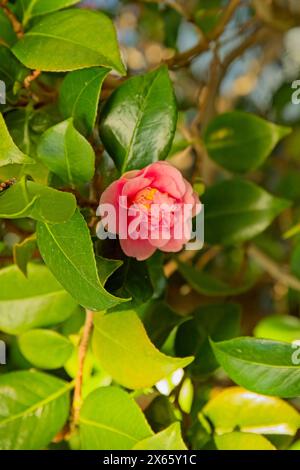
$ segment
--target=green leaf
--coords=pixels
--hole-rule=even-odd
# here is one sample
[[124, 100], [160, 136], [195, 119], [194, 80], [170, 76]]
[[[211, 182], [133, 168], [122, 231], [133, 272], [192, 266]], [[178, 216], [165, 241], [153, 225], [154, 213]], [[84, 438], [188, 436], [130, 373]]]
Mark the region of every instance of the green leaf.
[[12, 50], [18, 59], [29, 68], [52, 72], [76, 70], [96, 66], [104, 66], [114, 69], [122, 75], [126, 74], [120, 55], [115, 30], [111, 20], [104, 13], [78, 9], [71, 9], [65, 11], [54, 13], [43, 18], [19, 40]]
[[300, 395], [300, 368], [293, 356], [297, 353], [291, 344], [269, 340], [264, 340], [244, 337], [218, 343], [212, 343], [213, 350], [219, 363], [234, 382], [254, 392], [288, 398]]
[[258, 338], [272, 339], [273, 340], [288, 342], [292, 342], [300, 339], [300, 320], [295, 317], [287, 315], [274, 315], [265, 318], [259, 322], [254, 331], [254, 335]]
[[77, 205], [75, 197], [71, 193], [62, 192], [46, 186], [41, 185], [37, 183], [23, 179], [19, 183], [15, 184], [0, 196], [0, 218], [18, 219], [20, 218], [29, 217], [39, 221], [54, 223], [61, 223], [70, 219], [74, 213]]
[[82, 133], [86, 135], [90, 135], [94, 129], [102, 85], [110, 70], [105, 68], [93, 67], [92, 68], [71, 72], [65, 78], [61, 86], [59, 103], [61, 112], [64, 117], [65, 118], [73, 117], [75, 127]]
[[198, 10], [195, 15], [195, 20], [197, 24], [206, 35], [209, 35], [210, 31], [211, 33], [217, 25], [221, 18], [223, 13], [221, 9], [214, 9], [214, 7], [211, 11], [202, 8], [202, 9]]
[[165, 276], [164, 269], [164, 253], [158, 251], [152, 255], [147, 261], [147, 266], [149, 275], [153, 289], [153, 294], [152, 298], [157, 299], [161, 298], [166, 290], [167, 284], [167, 280]]
[[56, 332], [51, 330], [36, 329], [24, 333], [18, 338], [18, 342], [20, 350], [24, 357], [32, 364], [36, 367], [42, 369], [56, 369], [62, 367], [72, 354], [73, 350], [73, 344], [65, 337]]
[[193, 315], [193, 318], [182, 324], [177, 331], [175, 343], [175, 352], [180, 356], [195, 355], [195, 360], [189, 367], [193, 375], [196, 376], [213, 372], [218, 366], [209, 341], [209, 336], [215, 341], [219, 341], [232, 338], [239, 335], [240, 330], [241, 308], [236, 304], [226, 303], [228, 304], [219, 304], [205, 305], [196, 310]]
[[[71, 355], [64, 365], [64, 368], [66, 372], [72, 379], [76, 378], [79, 372], [79, 363], [78, 359], [79, 355], [80, 335], [79, 334], [75, 335], [71, 335], [69, 338], [72, 343], [74, 347]], [[89, 347], [86, 352], [84, 364], [82, 374], [84, 384], [92, 375], [93, 370], [96, 366], [94, 357], [91, 351], [91, 348]]]
[[[35, 158], [36, 154], [36, 145], [40, 134], [34, 131], [34, 125], [35, 121], [44, 119], [43, 123], [49, 127], [50, 125], [51, 119], [46, 117], [46, 110], [43, 111], [44, 115], [42, 117], [42, 111], [33, 111], [30, 104], [29, 106], [25, 108], [15, 109], [6, 114], [6, 123], [10, 133], [15, 143], [25, 154]], [[41, 163], [34, 160], [34, 164], [12, 165], [7, 166], [1, 169], [0, 176], [5, 179], [13, 177], [20, 179], [23, 176], [27, 175], [31, 176], [34, 181], [38, 183], [47, 185], [48, 183], [49, 170]], [[12, 59], [16, 61], [15, 57], [12, 55]], [[14, 88], [20, 84], [15, 84]], [[27, 75], [30, 73], [27, 70]]]
[[279, 126], [248, 113], [237, 111], [222, 114], [215, 118], [209, 125], [205, 134], [204, 141], [210, 157], [217, 163], [232, 172], [243, 173], [254, 170], [263, 164], [280, 140], [291, 132], [290, 128]]
[[206, 192], [202, 198], [202, 202], [205, 206], [205, 239], [207, 243], [214, 244], [219, 244], [232, 245], [250, 240], [264, 231], [281, 212], [290, 206], [290, 202], [286, 200], [277, 198], [271, 195], [261, 188], [251, 182], [239, 179], [227, 180], [210, 187]]
[[146, 261], [142, 262], [136, 260], [132, 258], [126, 258], [123, 266], [119, 271], [117, 280], [119, 285], [122, 285], [116, 292], [120, 297], [132, 298], [131, 302], [122, 306], [123, 307], [117, 306], [114, 310], [120, 311], [121, 309], [128, 310], [137, 308], [143, 305], [152, 298], [153, 293], [153, 289]]
[[20, 149], [25, 153], [33, 157], [36, 157], [36, 148], [38, 141], [44, 131], [61, 121], [61, 116], [55, 104], [49, 104], [39, 109], [33, 109], [30, 103], [26, 108], [16, 109], [6, 114], [6, 123], [13, 139]]
[[260, 395], [250, 392], [238, 387], [231, 387], [218, 394], [206, 404], [202, 411], [204, 415], [208, 418], [213, 425], [214, 429], [217, 434], [222, 434], [231, 432], [237, 429], [243, 432], [275, 435], [276, 434], [294, 436], [300, 426], [300, 415], [294, 408], [284, 401], [279, 398]]
[[153, 436], [147, 438], [137, 443], [133, 448], [135, 450], [187, 450], [186, 446], [182, 439], [181, 432], [180, 423], [176, 422], [164, 430]]
[[188, 357], [181, 359], [167, 356], [158, 351], [150, 341], [141, 321], [135, 312], [131, 310], [102, 315], [95, 316], [94, 326], [93, 345], [94, 353], [102, 368], [111, 375], [115, 381], [124, 386], [131, 389], [136, 389], [150, 387], [160, 380], [169, 375], [176, 370], [184, 367], [191, 363], [193, 357]]
[[166, 158], [171, 146], [175, 131], [177, 119], [177, 107], [167, 67], [162, 67], [154, 71], [129, 79], [112, 94], [103, 111], [100, 129], [101, 137], [107, 150], [115, 162], [116, 166], [123, 172], [144, 167], [152, 162]]
[[71, 385], [61, 380], [43, 373], [32, 371], [19, 371], [0, 375], [0, 395], [1, 399], [0, 418], [0, 450], [39, 450], [45, 448], [62, 428], [67, 420], [69, 411], [69, 391]]
[[219, 436], [215, 436], [215, 442], [218, 450], [236, 450], [234, 451], [243, 450], [277, 450], [264, 436], [253, 434], [247, 433], [233, 432]]
[[14, 262], [25, 276], [27, 276], [27, 266], [33, 254], [37, 247], [36, 240], [36, 235], [34, 234], [29, 237], [25, 238], [22, 242], [18, 243], [13, 246], [13, 254]]
[[73, 216], [67, 223], [52, 225], [42, 223], [38, 223], [37, 228], [37, 235], [38, 245], [42, 256], [45, 262], [58, 280], [71, 295], [84, 307], [93, 310], [104, 310], [127, 300], [116, 297], [105, 290], [98, 277], [97, 268], [91, 239], [88, 227], [83, 217], [77, 209]]
[[156, 432], [160, 432], [178, 420], [178, 416], [175, 415], [174, 407], [169, 398], [169, 397], [159, 394], [161, 395], [156, 396], [147, 407], [145, 410], [145, 415], [147, 419], [151, 424], [152, 429]]
[[201, 294], [211, 297], [224, 297], [241, 294], [251, 289], [257, 280], [258, 275], [260, 272], [254, 264], [249, 265], [243, 277], [242, 282], [235, 285], [230, 285], [205, 272], [185, 263], [178, 262], [179, 271], [187, 282], [193, 287], [193, 289]]
[[0, 270], [0, 281], [1, 285], [0, 296], [0, 330], [10, 334], [19, 334], [33, 328], [50, 326], [62, 322], [70, 316], [74, 310], [77, 304], [73, 299], [61, 286], [45, 266], [36, 264], [29, 264], [28, 269], [28, 278], [25, 278], [16, 266], [12, 266]]
[[22, 16], [22, 20], [23, 26], [26, 26], [31, 19], [37, 16], [39, 16], [54, 12], [61, 9], [74, 5], [81, 0], [19, 0], [18, 5], [18, 13]]
[[[19, 92], [21, 89], [22, 83], [29, 71], [16, 59], [9, 48], [1, 44], [1, 39], [0, 41], [0, 79], [5, 82], [6, 88], [6, 99], [7, 103], [13, 103], [17, 101]], [[4, 105], [0, 105], [0, 109], [6, 106]], [[9, 113], [7, 117], [9, 117]], [[0, 22], [1, 24], [1, 17]]]
[[1, 113], [0, 114], [0, 167], [12, 164], [34, 163], [34, 161], [30, 158], [21, 152], [18, 148], [14, 143], [7, 129], [5, 122]]
[[100, 256], [96, 256], [96, 258], [97, 270], [100, 282], [104, 285], [105, 285], [110, 276], [116, 271], [123, 265], [123, 261], [121, 260], [117, 260], [104, 258]]
[[16, 42], [17, 38], [17, 37], [13, 29], [12, 25], [10, 21], [6, 15], [3, 9], [0, 9], [0, 42], [1, 44], [3, 40], [6, 45], [11, 46]]
[[174, 328], [187, 321], [190, 318], [185, 316], [180, 315], [176, 312], [164, 301], [151, 301], [146, 307], [142, 314], [143, 323], [151, 341], [153, 342], [156, 347], [160, 348], [164, 343]]
[[51, 172], [60, 177], [63, 182], [72, 187], [89, 182], [93, 176], [95, 168], [95, 155], [92, 147], [86, 139], [77, 131], [73, 125], [73, 119], [71, 118], [50, 128], [42, 135], [37, 148], [37, 153], [39, 160], [49, 168]]
[[297, 441], [293, 443], [291, 447], [290, 446], [288, 450], [300, 450], [300, 440], [297, 440]]
[[80, 418], [80, 436], [83, 450], [129, 450], [139, 441], [152, 435], [152, 431], [147, 422], [141, 410], [131, 397], [124, 391], [116, 387], [105, 387], [92, 392], [85, 400], [81, 409]]

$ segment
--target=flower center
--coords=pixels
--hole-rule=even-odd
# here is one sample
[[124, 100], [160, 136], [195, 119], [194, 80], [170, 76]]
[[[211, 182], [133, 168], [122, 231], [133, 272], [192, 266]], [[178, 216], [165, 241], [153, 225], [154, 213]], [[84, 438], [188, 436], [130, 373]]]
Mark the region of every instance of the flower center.
[[139, 191], [136, 195], [134, 199], [135, 203], [143, 206], [147, 209], [149, 210], [154, 199], [155, 195], [158, 191], [157, 189], [149, 187]]

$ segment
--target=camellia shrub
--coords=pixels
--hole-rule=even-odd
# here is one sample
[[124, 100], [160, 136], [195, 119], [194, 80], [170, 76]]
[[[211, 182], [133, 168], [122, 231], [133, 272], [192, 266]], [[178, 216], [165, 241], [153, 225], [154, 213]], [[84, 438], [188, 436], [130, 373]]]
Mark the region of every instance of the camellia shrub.
[[167, 450], [266, 450], [300, 448], [297, 433], [300, 426], [300, 235], [299, 216], [300, 189], [299, 155], [300, 127], [299, 87], [300, 83], [299, 40], [300, 9], [297, 2], [221, 0], [116, 0], [81, 2], [74, 0], [0, 0], [0, 449]]

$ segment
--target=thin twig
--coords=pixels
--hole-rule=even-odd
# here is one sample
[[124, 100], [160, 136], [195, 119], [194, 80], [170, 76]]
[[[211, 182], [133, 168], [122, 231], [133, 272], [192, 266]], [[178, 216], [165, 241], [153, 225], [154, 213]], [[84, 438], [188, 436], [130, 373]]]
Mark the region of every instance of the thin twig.
[[[195, 258], [199, 251], [185, 251], [180, 254], [177, 260], [173, 259], [167, 263], [164, 267], [164, 273], [166, 278], [170, 278], [178, 269], [178, 262], [187, 262]], [[221, 246], [213, 246], [203, 254], [199, 261], [198, 260], [197, 266], [200, 270], [204, 268], [207, 264], [219, 254], [221, 250]]]
[[24, 80], [24, 85], [25, 89], [28, 89], [33, 81], [37, 79], [40, 76], [41, 72], [40, 70], [34, 70], [32, 73], [27, 76]]
[[298, 279], [289, 272], [285, 272], [282, 267], [282, 266], [278, 264], [259, 249], [255, 245], [251, 245], [248, 249], [248, 253], [250, 257], [254, 260], [273, 278], [280, 283], [287, 287], [295, 290], [300, 291], [300, 280]]
[[173, 57], [165, 61], [169, 67], [181, 67], [186, 65], [192, 60], [199, 55], [209, 50], [211, 42], [216, 40], [222, 35], [233, 16], [236, 10], [241, 4], [241, 0], [231, 0], [230, 2], [224, 11], [221, 21], [211, 33], [208, 37], [203, 37], [201, 34], [201, 38], [198, 44], [184, 52], [177, 54]]
[[11, 23], [12, 26], [14, 31], [19, 39], [23, 37], [24, 33], [22, 24], [21, 24], [17, 18], [7, 5], [8, 5], [8, 0], [1, 0], [0, 2], [0, 6]]
[[[167, 263], [164, 267], [164, 273], [166, 277], [166, 278], [170, 278], [177, 270], [178, 268], [178, 264], [176, 259], [173, 259]], [[197, 255], [198, 251], [185, 251], [178, 256], [178, 261], [185, 262], [191, 260]]]
[[221, 251], [222, 250], [221, 246], [216, 245], [207, 250], [201, 257], [197, 263], [197, 267], [199, 270], [203, 270]]
[[75, 380], [75, 384], [73, 401], [72, 408], [72, 414], [71, 431], [75, 429], [77, 425], [79, 420], [79, 416], [82, 403], [82, 392], [83, 374], [85, 361], [88, 350], [89, 342], [91, 333], [93, 326], [93, 312], [89, 310], [86, 310], [86, 318], [85, 322], [82, 336], [78, 352], [78, 368]]
[[223, 14], [220, 20], [217, 25], [214, 29], [212, 33], [208, 36], [209, 39], [214, 40], [218, 38], [222, 35], [226, 28], [228, 24], [231, 20], [236, 11], [241, 5], [241, 0], [231, 0], [228, 5], [225, 9]]

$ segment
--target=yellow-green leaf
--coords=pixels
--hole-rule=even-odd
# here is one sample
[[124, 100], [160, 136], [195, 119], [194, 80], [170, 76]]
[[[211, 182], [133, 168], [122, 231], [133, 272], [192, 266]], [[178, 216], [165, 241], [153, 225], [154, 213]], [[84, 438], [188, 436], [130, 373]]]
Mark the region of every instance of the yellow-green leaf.
[[128, 388], [132, 389], [136, 389], [153, 386], [157, 382], [178, 369], [185, 367], [192, 362], [193, 357], [179, 358], [170, 357], [163, 354], [152, 344], [148, 337], [141, 321], [134, 311], [130, 310], [126, 311], [116, 312], [106, 315], [99, 315], [95, 317], [95, 327], [93, 341], [93, 346], [94, 352], [102, 367], [112, 376], [115, 381]]
[[233, 432], [233, 433], [224, 434], [224, 435], [215, 437], [215, 442], [218, 450], [255, 450], [276, 450], [276, 448], [264, 437], [260, 435], [256, 435], [247, 433]]
[[133, 448], [135, 450], [187, 450], [186, 446], [182, 439], [180, 425], [180, 423], [176, 422], [164, 430], [153, 436], [147, 438], [137, 443]]
[[216, 433], [221, 434], [230, 432], [237, 428], [244, 432], [263, 434], [276, 434], [295, 435], [300, 425], [300, 414], [290, 405], [279, 398], [261, 395], [251, 392], [239, 387], [230, 387], [219, 394], [207, 403], [203, 410], [203, 414], [208, 418], [213, 425]]

